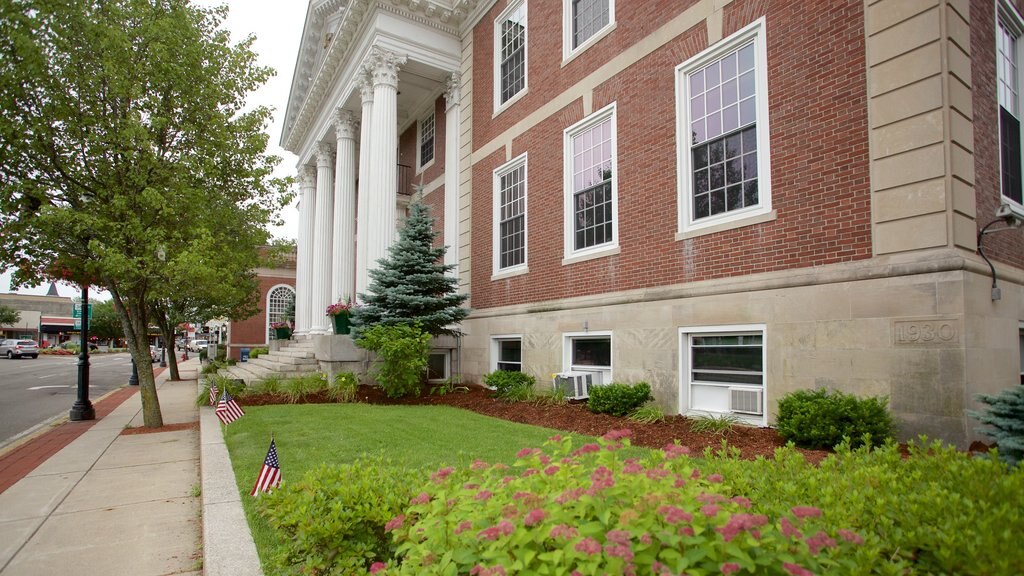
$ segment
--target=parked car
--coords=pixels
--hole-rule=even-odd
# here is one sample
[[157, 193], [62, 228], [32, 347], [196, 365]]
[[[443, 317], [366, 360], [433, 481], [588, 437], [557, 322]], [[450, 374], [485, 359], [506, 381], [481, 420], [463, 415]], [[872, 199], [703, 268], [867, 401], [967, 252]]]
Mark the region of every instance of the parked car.
[[37, 344], [34, 340], [16, 339], [6, 339], [0, 342], [0, 356], [5, 356], [9, 359], [20, 358], [24, 356], [28, 356], [34, 359], [38, 357], [39, 353], [39, 349]]
[[[80, 351], [80, 344], [76, 342], [69, 342], [71, 341], [62, 343], [55, 348], [67, 350], [65, 349], [73, 348]], [[98, 345], [94, 343], [90, 342], [89, 345], [89, 350], [94, 351], [98, 350]]]
[[159, 361], [161, 355], [160, 348], [154, 345], [149, 345], [150, 351], [151, 360], [154, 364]]
[[193, 352], [198, 352], [201, 350], [205, 350], [208, 344], [208, 340], [203, 339], [192, 340], [188, 345], [188, 349]]

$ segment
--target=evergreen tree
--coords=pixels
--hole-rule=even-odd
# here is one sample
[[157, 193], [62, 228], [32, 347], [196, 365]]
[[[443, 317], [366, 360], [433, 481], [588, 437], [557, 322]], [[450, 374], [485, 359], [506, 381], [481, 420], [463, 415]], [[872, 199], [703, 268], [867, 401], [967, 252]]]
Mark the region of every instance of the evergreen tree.
[[1001, 458], [1013, 466], [1024, 460], [1024, 384], [1003, 390], [999, 395], [990, 395], [980, 394], [974, 397], [989, 406], [979, 411], [968, 410], [967, 414], [991, 428], [978, 428], [977, 431], [987, 435], [995, 440]]
[[369, 272], [371, 280], [367, 294], [360, 294], [363, 305], [354, 308], [352, 316], [354, 335], [358, 338], [362, 330], [378, 324], [393, 325], [418, 323], [423, 331], [432, 335], [459, 333], [454, 327], [468, 315], [469, 310], [461, 306], [469, 295], [457, 293], [457, 279], [449, 274], [455, 266], [442, 263], [447, 247], [433, 248], [437, 233], [433, 230], [434, 219], [430, 216], [428, 207], [417, 200], [411, 204], [409, 216], [400, 232], [400, 238], [389, 250], [388, 256], [378, 260], [378, 268]]

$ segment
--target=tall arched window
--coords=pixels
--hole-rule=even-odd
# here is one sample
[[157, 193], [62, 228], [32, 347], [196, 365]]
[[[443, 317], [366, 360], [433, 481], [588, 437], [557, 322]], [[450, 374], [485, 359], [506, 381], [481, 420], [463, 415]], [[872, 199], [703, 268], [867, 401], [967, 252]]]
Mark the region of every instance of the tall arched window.
[[295, 291], [291, 286], [285, 285], [279, 285], [274, 287], [268, 292], [267, 301], [266, 329], [268, 336], [268, 341], [275, 338], [275, 331], [270, 328], [271, 323], [276, 322], [281, 322], [293, 320], [294, 314]]

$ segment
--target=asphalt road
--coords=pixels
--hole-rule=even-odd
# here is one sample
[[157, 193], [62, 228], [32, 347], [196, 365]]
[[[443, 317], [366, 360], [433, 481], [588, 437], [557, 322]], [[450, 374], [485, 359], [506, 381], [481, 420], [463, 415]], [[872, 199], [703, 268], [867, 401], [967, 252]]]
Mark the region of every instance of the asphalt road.
[[[36, 359], [27, 358], [19, 359], [0, 358], [0, 448], [44, 422], [67, 415], [77, 398], [78, 357], [41, 355]], [[131, 361], [128, 353], [100, 353], [90, 355], [90, 400], [95, 400], [107, 392], [127, 384], [131, 371]]]

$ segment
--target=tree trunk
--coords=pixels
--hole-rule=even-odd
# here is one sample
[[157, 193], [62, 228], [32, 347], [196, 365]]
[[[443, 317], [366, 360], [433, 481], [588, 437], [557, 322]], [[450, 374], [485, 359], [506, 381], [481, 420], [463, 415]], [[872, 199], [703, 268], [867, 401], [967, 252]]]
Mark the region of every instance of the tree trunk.
[[160, 329], [162, 338], [165, 344], [164, 356], [169, 368], [171, 381], [180, 381], [178, 367], [176, 362], [175, 349], [174, 331], [167, 314], [163, 309], [158, 307], [154, 311], [155, 320]]
[[143, 412], [144, 427], [158, 428], [163, 426], [162, 415], [157, 394], [149, 349], [148, 326], [145, 305], [141, 299], [130, 297], [124, 298], [117, 292], [111, 291], [114, 307], [122, 323], [130, 353], [136, 365], [139, 381]]

